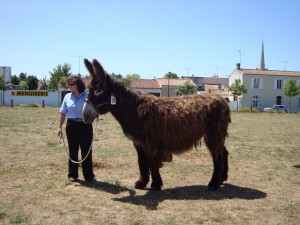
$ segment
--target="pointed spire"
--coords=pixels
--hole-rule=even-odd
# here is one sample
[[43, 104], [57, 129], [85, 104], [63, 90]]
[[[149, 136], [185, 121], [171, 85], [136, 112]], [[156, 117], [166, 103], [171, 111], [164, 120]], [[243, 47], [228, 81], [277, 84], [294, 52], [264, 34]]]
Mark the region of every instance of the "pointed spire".
[[262, 49], [261, 53], [260, 68], [261, 70], [265, 70], [265, 66], [264, 51], [264, 43], [262, 40]]

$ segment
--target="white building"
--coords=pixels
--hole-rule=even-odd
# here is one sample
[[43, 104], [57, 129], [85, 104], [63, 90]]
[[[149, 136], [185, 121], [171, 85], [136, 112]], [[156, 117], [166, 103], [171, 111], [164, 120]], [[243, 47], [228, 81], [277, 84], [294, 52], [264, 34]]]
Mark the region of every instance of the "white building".
[[0, 69], [0, 76], [4, 76], [4, 79], [6, 83], [11, 83], [11, 67], [5, 66], [1, 66]]
[[[285, 105], [287, 108], [289, 105], [289, 97], [284, 95], [283, 89], [288, 79], [292, 79], [296, 80], [297, 84], [300, 85], [300, 71], [271, 70], [265, 69], [264, 56], [264, 47], [262, 46], [261, 64], [259, 69], [247, 69], [241, 68], [239, 62], [236, 67], [236, 68], [229, 76], [229, 86], [234, 83], [236, 79], [240, 79], [242, 83], [244, 83], [247, 89], [247, 93], [240, 96], [238, 100], [241, 107], [253, 107], [261, 109], [266, 107], [270, 107], [274, 105]], [[290, 111], [295, 112], [300, 112], [300, 95], [292, 98]], [[234, 100], [232, 95], [229, 100]]]

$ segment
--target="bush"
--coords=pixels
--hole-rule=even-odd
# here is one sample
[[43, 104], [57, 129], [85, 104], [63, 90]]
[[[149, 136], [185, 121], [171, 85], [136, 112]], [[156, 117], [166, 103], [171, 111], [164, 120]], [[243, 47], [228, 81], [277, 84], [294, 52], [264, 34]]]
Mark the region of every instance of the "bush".
[[31, 103], [27, 104], [20, 104], [20, 107], [30, 107], [37, 108], [41, 106], [40, 104], [34, 103]]
[[[231, 110], [231, 112], [235, 112], [246, 113], [250, 113], [251, 112], [251, 108], [242, 108], [237, 111], [238, 110]], [[260, 111], [258, 109], [254, 108], [252, 108], [252, 113], [259, 113]]]

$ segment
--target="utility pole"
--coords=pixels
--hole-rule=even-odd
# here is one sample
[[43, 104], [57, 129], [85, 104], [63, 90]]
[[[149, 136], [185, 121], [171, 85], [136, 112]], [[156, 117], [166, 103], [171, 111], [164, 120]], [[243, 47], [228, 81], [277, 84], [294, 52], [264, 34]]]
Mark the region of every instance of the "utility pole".
[[80, 75], [80, 64], [81, 60], [80, 59], [84, 56], [73, 56], [78, 58], [78, 61], [79, 65], [78, 63], [79, 66], [79, 70], [78, 75]]
[[168, 98], [169, 96], [169, 88], [170, 76], [168, 78]]

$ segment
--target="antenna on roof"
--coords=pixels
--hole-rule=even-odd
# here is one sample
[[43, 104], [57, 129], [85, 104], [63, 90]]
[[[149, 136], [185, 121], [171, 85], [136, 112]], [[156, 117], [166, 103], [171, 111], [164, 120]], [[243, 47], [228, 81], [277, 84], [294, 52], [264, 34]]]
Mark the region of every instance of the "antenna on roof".
[[219, 74], [219, 70], [221, 70], [221, 66], [220, 68], [217, 64], [216, 66], [217, 71], [216, 75], [218, 78]]
[[245, 55], [241, 53], [243, 52], [239, 49], [234, 51], [237, 51], [239, 54], [239, 62], [241, 65], [242, 56]]
[[282, 61], [279, 62], [282, 62], [284, 65], [284, 71], [286, 71], [286, 64], [289, 62], [286, 60]]
[[189, 75], [189, 68], [187, 67], [185, 68], [187, 72], [187, 78]]

